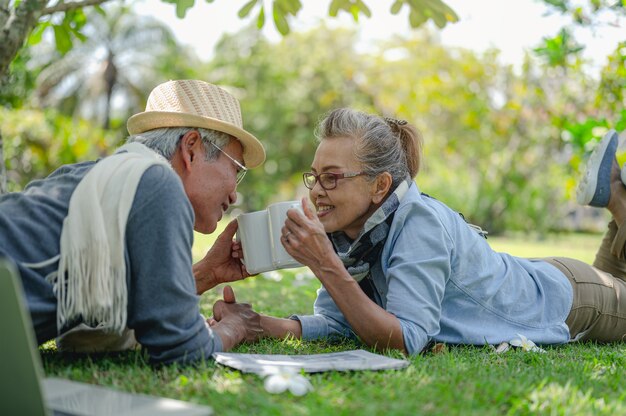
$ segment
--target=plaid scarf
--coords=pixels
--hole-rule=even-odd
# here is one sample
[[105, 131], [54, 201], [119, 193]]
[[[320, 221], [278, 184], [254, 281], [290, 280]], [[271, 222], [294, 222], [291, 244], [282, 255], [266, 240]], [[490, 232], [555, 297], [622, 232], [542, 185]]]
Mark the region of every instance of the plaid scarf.
[[343, 231], [328, 234], [337, 254], [352, 277], [356, 280], [367, 295], [373, 300], [374, 291], [371, 275], [371, 271], [375, 263], [380, 262], [380, 254], [388, 236], [395, 212], [408, 189], [412, 181], [407, 179], [399, 184], [393, 192], [365, 223], [364, 227], [352, 243]]
[[[366, 222], [363, 229], [352, 243], [343, 231], [328, 234], [337, 254], [348, 272], [358, 283], [366, 295], [375, 302], [379, 304], [375, 295], [376, 291], [371, 274], [374, 265], [380, 261], [380, 254], [385, 243], [396, 211], [402, 199], [411, 185], [412, 181], [408, 179], [398, 185], [394, 191], [387, 199], [372, 215]], [[486, 240], [488, 233], [479, 226], [468, 223], [463, 215], [459, 213], [463, 220], [475, 231]], [[423, 197], [433, 198], [427, 194], [420, 193]]]

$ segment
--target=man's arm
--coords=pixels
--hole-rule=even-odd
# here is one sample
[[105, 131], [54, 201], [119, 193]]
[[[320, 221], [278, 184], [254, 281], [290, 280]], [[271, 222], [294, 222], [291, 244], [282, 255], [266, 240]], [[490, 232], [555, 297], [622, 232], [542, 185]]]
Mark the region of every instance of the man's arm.
[[236, 303], [234, 292], [230, 286], [224, 286], [224, 300], [216, 302], [213, 308], [213, 319], [208, 320], [211, 324], [212, 329], [220, 335], [223, 343], [223, 347], [225, 351], [230, 349], [241, 342], [251, 342], [255, 341], [262, 336], [263, 332], [260, 315], [252, 310], [251, 305], [244, 303]]
[[[220, 325], [224, 324], [228, 326], [226, 330], [236, 331], [238, 329], [246, 334], [243, 337], [246, 342], [254, 341], [261, 337], [265, 337], [284, 338], [287, 334], [300, 339], [302, 332], [300, 322], [297, 320], [278, 318], [264, 315], [260, 315], [253, 311], [250, 304], [237, 304], [233, 289], [229, 286], [224, 286], [223, 299], [216, 302], [213, 309], [214, 315], [209, 321], [213, 329], [218, 330]], [[229, 329], [229, 314], [236, 313], [239, 311], [244, 311], [248, 314], [253, 314], [254, 316], [247, 315], [244, 323], [236, 324], [235, 328]]]
[[213, 352], [223, 350], [222, 340], [218, 334], [208, 329], [198, 307], [198, 298], [192, 271], [191, 248], [193, 240], [194, 215], [179, 178], [167, 167], [153, 166], [145, 172], [139, 184], [129, 217], [126, 230], [126, 259], [128, 267], [128, 327], [135, 330], [136, 339], [149, 353], [151, 361], [161, 363], [186, 362], [209, 358]]
[[244, 279], [249, 276], [241, 260], [243, 256], [241, 244], [232, 240], [237, 230], [237, 220], [232, 220], [218, 237], [213, 245], [202, 260], [193, 265], [193, 272], [196, 283], [197, 294], [201, 294], [221, 283], [226, 283]]

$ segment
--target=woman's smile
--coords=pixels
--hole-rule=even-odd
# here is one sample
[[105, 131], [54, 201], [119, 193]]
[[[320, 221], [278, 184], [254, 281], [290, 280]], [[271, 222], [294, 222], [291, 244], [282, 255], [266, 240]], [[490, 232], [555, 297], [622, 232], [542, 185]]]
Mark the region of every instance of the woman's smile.
[[317, 205], [317, 213], [319, 218], [321, 218], [327, 215], [330, 211], [334, 209], [334, 206], [330, 205]]

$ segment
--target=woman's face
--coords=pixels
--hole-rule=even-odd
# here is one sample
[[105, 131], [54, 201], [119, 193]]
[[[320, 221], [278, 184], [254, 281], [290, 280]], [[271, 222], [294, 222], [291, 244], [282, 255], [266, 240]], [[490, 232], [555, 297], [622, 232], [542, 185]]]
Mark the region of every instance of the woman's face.
[[[376, 184], [363, 175], [347, 178], [337, 179], [335, 188], [328, 190], [323, 189], [318, 180], [314, 186], [309, 192], [309, 197], [316, 208], [319, 219], [328, 233], [339, 231], [343, 231], [352, 239], [356, 238], [369, 216], [378, 208], [380, 200], [375, 197]], [[327, 173], [356, 173], [362, 171], [362, 166], [355, 158], [353, 148], [356, 140], [346, 137], [336, 137], [322, 140], [317, 149], [311, 167], [311, 171], [316, 174]]]

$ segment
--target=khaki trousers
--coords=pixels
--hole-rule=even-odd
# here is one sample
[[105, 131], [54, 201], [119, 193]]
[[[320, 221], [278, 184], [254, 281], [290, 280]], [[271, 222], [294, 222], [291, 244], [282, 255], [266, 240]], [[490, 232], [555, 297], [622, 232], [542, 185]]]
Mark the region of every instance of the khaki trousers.
[[603, 239], [592, 266], [580, 261], [568, 258], [553, 257], [541, 259], [558, 268], [569, 280], [573, 288], [574, 299], [570, 313], [566, 320], [572, 340], [593, 340], [603, 342], [626, 341], [626, 254], [625, 250], [626, 236], [626, 224], [619, 228], [612, 220], [608, 226], [608, 230]]

